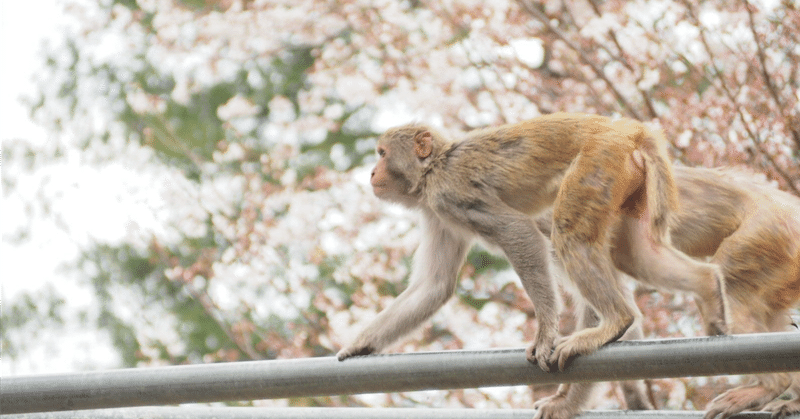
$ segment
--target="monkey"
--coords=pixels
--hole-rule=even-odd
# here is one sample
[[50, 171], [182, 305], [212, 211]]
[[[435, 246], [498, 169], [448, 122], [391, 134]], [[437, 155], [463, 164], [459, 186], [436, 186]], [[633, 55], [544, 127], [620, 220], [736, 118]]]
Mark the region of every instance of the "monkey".
[[[756, 333], [788, 331], [791, 324], [789, 310], [800, 305], [800, 198], [782, 191], [747, 172], [736, 169], [712, 169], [675, 167], [674, 172], [681, 205], [674, 213], [670, 231], [672, 242], [676, 248], [695, 258], [708, 258], [722, 268], [730, 317], [729, 330], [733, 333]], [[778, 418], [800, 413], [800, 372], [754, 375], [748, 385], [734, 388], [713, 399], [706, 408], [705, 419], [725, 419], [746, 409], [770, 411]], [[536, 402], [537, 419], [569, 419], [578, 414], [589, 396], [592, 383], [576, 383], [560, 386], [556, 394]], [[626, 247], [631, 245], [625, 236], [617, 234], [612, 255], [616, 267], [642, 282], [656, 287], [670, 288], [657, 271], [633, 270]], [[624, 392], [630, 405], [650, 407], [641, 388], [627, 387]], [[546, 234], [552, 227], [553, 222], [548, 212], [536, 219], [537, 227]], [[789, 400], [775, 399], [787, 390], [795, 396]], [[594, 315], [589, 311], [578, 315], [591, 323]], [[643, 335], [639, 329], [632, 338]]]
[[[677, 193], [663, 135], [632, 119], [613, 120], [597, 115], [558, 113], [541, 116], [524, 122], [474, 130], [457, 142], [424, 125], [406, 125], [390, 129], [379, 137], [376, 148], [379, 159], [371, 174], [371, 185], [377, 198], [420, 210], [423, 235], [414, 257], [409, 286], [356, 337], [355, 341], [337, 353], [338, 360], [380, 351], [434, 314], [454, 293], [457, 275], [473, 239], [477, 237], [505, 254], [535, 307], [538, 326], [533, 342], [526, 350], [526, 358], [547, 372], [553, 364], [563, 371], [568, 360], [620, 338], [633, 323], [639, 311], [627, 301], [610, 253], [612, 221], [620, 217], [627, 220], [620, 232], [631, 242], [629, 260], [642, 270], [651, 267], [674, 272], [671, 282], [683, 283], [702, 296], [715, 331], [726, 332], [722, 274], [717, 266], [689, 258], [671, 246], [667, 229], [671, 213], [677, 205]], [[552, 207], [554, 224], [550, 239], [571, 281], [598, 316], [598, 324], [557, 340], [557, 298], [549, 266], [550, 258], [546, 239], [534, 224], [534, 216]]]

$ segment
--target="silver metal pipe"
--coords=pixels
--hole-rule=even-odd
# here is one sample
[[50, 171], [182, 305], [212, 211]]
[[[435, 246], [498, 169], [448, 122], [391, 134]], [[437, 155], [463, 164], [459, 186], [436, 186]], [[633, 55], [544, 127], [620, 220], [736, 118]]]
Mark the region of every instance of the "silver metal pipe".
[[526, 361], [523, 349], [431, 352], [365, 356], [339, 362], [334, 357], [155, 367], [77, 373], [4, 377], [0, 383], [0, 408], [3, 414], [135, 406], [149, 406], [196, 402], [227, 401], [437, 389], [447, 389], [586, 381], [612, 381], [634, 379], [800, 371], [800, 333], [770, 333], [762, 334], [618, 342], [607, 345], [593, 354], [575, 358], [565, 371], [547, 373]]
[[[272, 408], [250, 407], [191, 407], [147, 407], [59, 412], [33, 413], [4, 416], [4, 419], [265, 419], [446, 419], [532, 419], [535, 415], [537, 410], [527, 409], [407, 408], [341, 408], [337, 407], [325, 408]], [[588, 411], [579, 415], [577, 419], [703, 419], [703, 412], [699, 411]], [[743, 412], [732, 417], [732, 419], [771, 419], [770, 412]], [[793, 415], [785, 419], [800, 419], [800, 415]]]

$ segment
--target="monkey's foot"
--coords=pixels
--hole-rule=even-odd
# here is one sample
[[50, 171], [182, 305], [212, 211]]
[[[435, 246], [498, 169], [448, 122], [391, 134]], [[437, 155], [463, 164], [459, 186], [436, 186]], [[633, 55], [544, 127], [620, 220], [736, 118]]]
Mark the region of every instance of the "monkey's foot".
[[580, 407], [575, 403], [570, 403], [567, 401], [566, 392], [559, 392], [551, 396], [546, 397], [535, 402], [533, 406], [537, 411], [534, 419], [573, 419], [580, 411]]
[[762, 410], [767, 411], [772, 413], [771, 417], [774, 419], [781, 419], [796, 414], [800, 414], [800, 396], [790, 400], [779, 400], [781, 399], [774, 400], [766, 405]]
[[342, 349], [337, 353], [337, 357], [339, 361], [356, 356], [362, 356], [372, 354], [374, 350], [371, 345], [363, 344], [361, 345], [356, 344]]
[[541, 369], [546, 372], [550, 371], [549, 361], [553, 348], [552, 339], [545, 342], [536, 342], [530, 345], [526, 350], [526, 357], [528, 362], [538, 364]]
[[703, 419], [725, 419], [730, 417], [745, 410], [759, 410], [768, 403], [776, 398], [781, 393], [758, 385], [734, 388], [722, 394], [711, 401], [706, 407], [706, 413]]
[[560, 338], [553, 353], [550, 358], [550, 364], [557, 364], [560, 371], [564, 370], [569, 362], [576, 356], [589, 354], [594, 352], [601, 346], [611, 341], [615, 340], [614, 335], [622, 336], [622, 333], [613, 333], [607, 328], [595, 328], [584, 329], [569, 336]]

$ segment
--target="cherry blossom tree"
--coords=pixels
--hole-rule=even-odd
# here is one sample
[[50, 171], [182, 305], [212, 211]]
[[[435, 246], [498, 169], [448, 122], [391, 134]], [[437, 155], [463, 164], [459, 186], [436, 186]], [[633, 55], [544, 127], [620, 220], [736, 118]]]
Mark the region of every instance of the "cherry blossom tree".
[[[403, 289], [417, 237], [414, 214], [376, 201], [367, 184], [375, 136], [387, 127], [416, 119], [431, 123], [454, 135], [479, 127], [514, 122], [546, 113], [569, 111], [633, 117], [664, 129], [676, 164], [698, 166], [743, 165], [762, 173], [788, 191], [800, 194], [800, 92], [800, 5], [793, 1], [671, 1], [661, 0], [435, 1], [313, 0], [269, 1], [127, 0], [98, 5], [74, 4], [71, 11], [81, 20], [68, 44], [53, 47], [38, 96], [31, 99], [33, 114], [56, 134], [57, 141], [40, 149], [12, 148], [12, 157], [41, 152], [57, 160], [62, 150], [78, 150], [90, 164], [104, 165], [144, 155], [160, 180], [154, 188], [162, 214], [114, 243], [96, 240], [86, 248], [77, 269], [96, 291], [101, 309], [96, 326], [112, 335], [126, 365], [330, 356]], [[470, 252], [456, 296], [427, 326], [393, 349], [399, 351], [525, 346], [536, 330], [534, 310], [507, 264], [479, 247]], [[280, 401], [274, 403], [342, 405], [525, 406], [554, 388], [516, 387]], [[650, 337], [699, 334], [696, 307], [683, 296], [639, 291], [638, 296]], [[700, 409], [728, 379], [654, 380], [656, 403], [671, 408]], [[622, 405], [618, 388], [606, 387], [602, 407]], [[561, 329], [568, 333], [575, 323], [567, 312]]]

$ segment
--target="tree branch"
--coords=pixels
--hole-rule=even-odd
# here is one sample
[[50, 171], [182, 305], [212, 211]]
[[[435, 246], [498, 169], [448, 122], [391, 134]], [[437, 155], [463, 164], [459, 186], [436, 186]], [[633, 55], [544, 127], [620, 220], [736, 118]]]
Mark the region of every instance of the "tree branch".
[[706, 30], [699, 22], [690, 0], [682, 0], [690, 16], [697, 26], [699, 31], [701, 41], [709, 57], [710, 63], [715, 73], [716, 79], [728, 99], [736, 110], [737, 114], [742, 122], [744, 127], [756, 149], [763, 157], [767, 159], [773, 168], [782, 178], [789, 188], [793, 190], [795, 194], [800, 195], [800, 191], [795, 184], [794, 180], [779, 166], [772, 156], [764, 148], [761, 140], [751, 127], [740, 106], [736, 106], [737, 102], [726, 82], [723, 73], [716, 64], [716, 59], [706, 37]]
[[760, 66], [761, 74], [773, 100], [774, 100], [784, 118], [788, 120], [787, 126], [791, 133], [796, 144], [800, 149], [800, 132], [793, 126], [791, 116], [786, 114], [786, 109], [779, 95], [774, 82], [767, 69], [766, 61], [766, 57], [758, 35], [756, 31], [754, 15], [754, 6], [747, 0], [743, 0], [748, 16], [750, 29], [757, 48], [757, 54]]
[[590, 67], [595, 74], [599, 78], [604, 81], [614, 96], [622, 105], [635, 119], [642, 120], [641, 116], [629, 102], [606, 76], [600, 67], [593, 63], [581, 48], [570, 40], [562, 31], [550, 24], [549, 20], [545, 14], [539, 10], [527, 0], [518, 0], [518, 2], [524, 10], [539, 21], [552, 33], [580, 56], [581, 61]]

